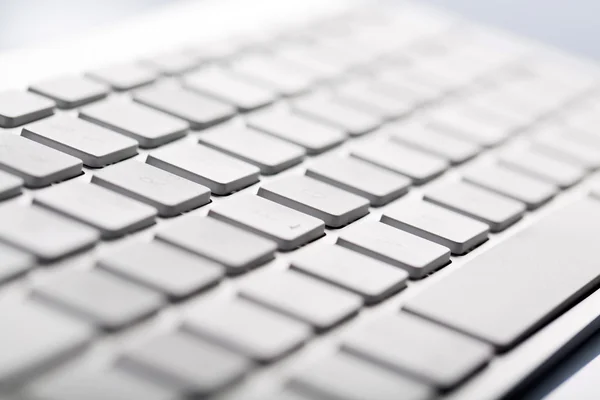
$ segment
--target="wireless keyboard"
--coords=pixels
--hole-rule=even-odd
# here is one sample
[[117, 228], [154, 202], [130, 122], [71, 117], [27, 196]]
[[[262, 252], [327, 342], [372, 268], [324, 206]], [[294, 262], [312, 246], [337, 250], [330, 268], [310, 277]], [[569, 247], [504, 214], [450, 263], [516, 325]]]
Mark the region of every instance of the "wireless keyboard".
[[[183, 3], [69, 46], [3, 58], [0, 100], [0, 398], [23, 400], [168, 400], [178, 399], [267, 400], [479, 400], [517, 397], [532, 379], [592, 333], [598, 325], [600, 268], [596, 251], [600, 228], [600, 187], [592, 176], [600, 164], [598, 68], [552, 49], [414, 3], [282, 2], [260, 0], [252, 10], [236, 1]], [[222, 40], [195, 42], [189, 32], [205, 37], [219, 30]]]

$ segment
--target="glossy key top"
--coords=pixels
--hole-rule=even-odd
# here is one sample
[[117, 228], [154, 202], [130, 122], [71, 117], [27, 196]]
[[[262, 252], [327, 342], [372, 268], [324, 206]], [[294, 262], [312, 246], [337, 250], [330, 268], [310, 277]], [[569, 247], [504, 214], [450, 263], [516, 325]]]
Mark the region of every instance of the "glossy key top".
[[47, 97], [55, 101], [58, 107], [66, 109], [74, 108], [103, 98], [108, 95], [109, 89], [106, 85], [100, 83], [84, 77], [74, 76], [64, 76], [35, 83], [28, 89], [33, 92]]
[[52, 115], [56, 103], [39, 95], [32, 93], [13, 90], [0, 92], [0, 127], [7, 128], [11, 128], [43, 118]]

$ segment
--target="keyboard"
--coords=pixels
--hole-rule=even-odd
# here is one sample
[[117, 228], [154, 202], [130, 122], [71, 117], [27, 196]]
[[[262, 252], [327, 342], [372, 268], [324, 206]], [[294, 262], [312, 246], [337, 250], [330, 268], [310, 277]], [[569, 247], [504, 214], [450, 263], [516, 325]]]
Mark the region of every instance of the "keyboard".
[[[181, 28], [180, 45], [111, 63], [59, 70], [48, 63], [48, 77], [21, 84], [18, 77], [0, 95], [0, 398], [34, 400], [156, 399], [287, 400], [475, 400], [517, 398], [528, 383], [598, 328], [600, 269], [596, 252], [600, 228], [600, 182], [593, 175], [600, 166], [600, 86], [600, 73], [595, 65], [528, 40], [474, 24], [454, 15], [413, 3], [329, 6], [314, 2], [319, 12], [292, 21], [292, 11], [262, 30], [238, 32], [213, 43], [192, 43]], [[158, 14], [173, 23], [173, 13]]]

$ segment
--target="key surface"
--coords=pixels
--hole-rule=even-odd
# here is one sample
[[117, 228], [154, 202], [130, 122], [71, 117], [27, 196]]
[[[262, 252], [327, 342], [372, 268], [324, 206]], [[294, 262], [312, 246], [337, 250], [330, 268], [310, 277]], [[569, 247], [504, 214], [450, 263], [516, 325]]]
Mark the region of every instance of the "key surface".
[[200, 143], [204, 144], [232, 156], [254, 165], [260, 168], [262, 174], [267, 175], [275, 174], [301, 162], [305, 154], [305, 150], [301, 147], [255, 130], [243, 127], [231, 126], [220, 126], [204, 132], [198, 136]]
[[403, 270], [393, 267], [387, 264], [341, 246], [317, 244], [301, 250], [292, 256], [291, 268], [351, 291], [358, 294], [364, 298], [365, 304], [373, 304], [380, 301], [405, 287], [409, 274]]
[[0, 92], [0, 127], [6, 128], [10, 128], [25, 124], [48, 116], [52, 115], [54, 111], [55, 103], [52, 101], [36, 94], [27, 92], [23, 92], [14, 90]]
[[412, 101], [400, 100], [389, 95], [379, 91], [367, 82], [349, 82], [341, 85], [335, 88], [336, 99], [342, 103], [368, 113], [375, 115], [380, 119], [384, 120], [388, 120], [400, 117], [412, 111], [414, 105]]
[[345, 105], [341, 102], [334, 99], [318, 95], [305, 95], [303, 97], [293, 100], [291, 104], [292, 108], [295, 112], [303, 115], [331, 125], [343, 130], [349, 135], [354, 136], [358, 136], [375, 130], [381, 123], [380, 119], [373, 115]]
[[318, 219], [258, 196], [250, 195], [239, 195], [220, 202], [208, 212], [213, 217], [258, 234], [276, 242], [280, 250], [292, 250], [324, 235], [324, 223]]
[[310, 367], [296, 374], [290, 381], [289, 386], [295, 390], [317, 398], [336, 400], [362, 400], [366, 399], [375, 400], [428, 400], [434, 398], [434, 391], [425, 385], [409, 378], [394, 373], [350, 355], [341, 352], [324, 359], [319, 360]]
[[218, 283], [224, 274], [224, 268], [220, 265], [159, 241], [143, 242], [124, 246], [116, 251], [112, 251], [100, 257], [98, 263], [100, 267], [111, 272], [129, 279], [163, 293], [173, 299], [182, 299]]
[[94, 269], [90, 270], [67, 271], [54, 275], [50, 281], [36, 286], [33, 290], [34, 296], [40, 301], [68, 312], [80, 318], [106, 330], [117, 330], [136, 322], [154, 313], [163, 303], [163, 297], [156, 292], [100, 270]]
[[311, 325], [317, 331], [324, 331], [354, 316], [364, 303], [361, 297], [350, 292], [300, 273], [288, 270], [284, 272], [272, 272], [254, 276], [252, 280], [245, 282], [239, 293], [242, 297], [251, 301], [289, 316]]
[[86, 75], [91, 78], [109, 85], [116, 91], [124, 91], [140, 87], [154, 82], [157, 78], [157, 74], [150, 69], [134, 64], [116, 64], [89, 71]]
[[137, 155], [137, 142], [124, 136], [86, 121], [66, 115], [58, 115], [48, 119], [33, 123], [23, 128], [21, 135], [25, 137], [60, 151], [81, 159], [86, 166], [93, 167], [101, 167]]
[[210, 190], [206, 187], [145, 163], [135, 160], [127, 160], [94, 173], [91, 182], [152, 206], [157, 209], [159, 215], [166, 217], [174, 216], [206, 204], [210, 202]]
[[108, 86], [84, 77], [78, 76], [64, 76], [55, 78], [36, 83], [29, 87], [30, 91], [47, 97], [56, 102], [57, 107], [67, 109], [78, 107], [103, 98], [107, 96], [109, 92]]
[[22, 190], [21, 189], [24, 183], [22, 179], [16, 176], [0, 171], [0, 201], [6, 199], [16, 196], [20, 194]]
[[52, 309], [32, 301], [28, 301], [20, 304], [6, 304], [0, 312], [0, 323], [2, 327], [0, 331], [0, 351], [2, 355], [2, 363], [0, 363], [0, 387], [8, 387], [11, 383], [22, 382], [38, 372], [54, 366], [57, 363], [69, 357], [87, 345], [93, 335], [93, 331], [86, 325], [66, 315], [57, 312]]
[[0, 240], [4, 241], [33, 254], [43, 261], [51, 261], [93, 246], [99, 238], [97, 231], [77, 222], [69, 220], [39, 207], [23, 206], [13, 203], [0, 206]]
[[235, 75], [230, 72], [223, 69], [213, 68], [207, 68], [185, 76], [184, 81], [184, 86], [189, 89], [215, 98], [219, 100], [232, 105], [241, 111], [250, 111], [265, 106], [274, 102], [277, 96], [274, 92], [259, 85], [256, 85]]
[[478, 220], [489, 225], [491, 232], [498, 232], [503, 230], [522, 218], [525, 212], [526, 208], [525, 204], [507, 197], [496, 194], [465, 182], [456, 182], [427, 191], [424, 197], [425, 200], [448, 209]]
[[9, 134], [0, 135], [0, 168], [23, 179], [26, 187], [41, 187], [79, 175], [82, 171], [82, 164], [81, 160], [21, 136]]
[[235, 113], [235, 108], [227, 104], [178, 87], [156, 86], [140, 89], [134, 93], [133, 100], [150, 107], [187, 121], [192, 129], [203, 129], [231, 118]]
[[369, 200], [372, 206], [381, 206], [392, 201], [408, 192], [411, 181], [409, 178], [391, 172], [355, 158], [349, 157], [330, 157], [330, 158], [319, 160], [309, 165], [306, 171], [306, 175], [360, 196]]
[[216, 195], [226, 195], [255, 183], [259, 181], [259, 168], [213, 149], [202, 145], [195, 145], [188, 143], [176, 143], [158, 150], [148, 155], [146, 162], [154, 166], [207, 187]]
[[186, 122], [171, 116], [136, 103], [119, 99], [112, 99], [88, 106], [79, 111], [79, 117], [83, 119], [127, 136], [137, 141], [142, 148], [153, 148], [185, 136], [188, 126]]
[[264, 363], [273, 361], [293, 351], [303, 345], [312, 333], [310, 327], [302, 323], [250, 302], [240, 299], [236, 299], [219, 305], [214, 304], [206, 305], [201, 304], [187, 313], [184, 323], [184, 329], [251, 358], [256, 361]]
[[142, 345], [125, 353], [119, 361], [123, 368], [127, 368], [140, 375], [150, 378], [156, 383], [177, 391], [184, 397], [202, 398], [219, 390], [241, 379], [250, 368], [250, 364], [247, 360], [236, 354], [212, 344], [193, 337], [189, 334], [176, 332], [153, 338]]
[[357, 146], [351, 151], [351, 156], [403, 175], [412, 179], [415, 184], [419, 185], [431, 180], [445, 172], [449, 167], [448, 162], [442, 158], [425, 153], [421, 151], [390, 141], [389, 142], [369, 144]]
[[317, 154], [330, 149], [340, 144], [347, 138], [343, 131], [326, 125], [320, 124], [316, 122], [294, 114], [280, 110], [268, 109], [269, 110], [259, 111], [251, 114], [246, 117], [246, 122], [250, 127], [267, 133], [298, 145], [305, 148], [308, 154]]
[[369, 204], [368, 200], [330, 185], [302, 175], [294, 175], [266, 183], [259, 188], [258, 195], [273, 201], [323, 220], [327, 226], [340, 227], [348, 224], [368, 213]]
[[437, 324], [407, 313], [399, 313], [383, 317], [351, 332], [343, 341], [342, 348], [351, 354], [382, 366], [413, 377], [426, 383], [444, 390], [452, 389], [483, 367], [492, 358], [492, 347], [460, 333], [448, 329]]
[[445, 247], [406, 232], [378, 222], [364, 222], [344, 231], [337, 240], [337, 244], [365, 255], [406, 270], [413, 279], [421, 278], [450, 262], [450, 251]]
[[276, 243], [212, 218], [204, 217], [184, 217], [158, 231], [157, 238], [164, 241], [202, 256], [226, 266], [228, 274], [238, 274], [265, 263], [274, 258]]
[[597, 169], [600, 165], [600, 150], [588, 144], [577, 141], [567, 135], [553, 134], [554, 135], [543, 136], [534, 138], [532, 142], [532, 147], [534, 150], [552, 157], [589, 170]]
[[586, 198], [577, 201], [549, 215], [491, 248], [407, 302], [405, 306], [409, 311], [470, 334], [494, 345], [501, 350], [507, 350], [563, 311], [596, 286], [600, 280], [600, 269], [595, 257], [595, 251], [600, 225], [600, 206], [595, 200]]
[[146, 227], [154, 223], [157, 212], [154, 208], [99, 186], [79, 181], [73, 181], [60, 185], [54, 186], [34, 196], [34, 203], [89, 225], [99, 230], [103, 238], [114, 238]]
[[493, 166], [484, 166], [468, 169], [463, 174], [463, 179], [468, 182], [486, 189], [525, 203], [528, 209], [532, 210], [537, 208], [549, 201], [558, 193], [558, 188], [552, 184], [531, 177], [504, 167], [491, 165]]
[[196, 58], [189, 54], [187, 54], [183, 51], [171, 51], [154, 55], [150, 57], [141, 60], [140, 64], [150, 68], [164, 75], [171, 76], [178, 75], [195, 69], [199, 64]]
[[8, 281], [16, 277], [25, 273], [35, 265], [35, 258], [32, 256], [26, 253], [4, 244], [0, 243], [0, 284]]

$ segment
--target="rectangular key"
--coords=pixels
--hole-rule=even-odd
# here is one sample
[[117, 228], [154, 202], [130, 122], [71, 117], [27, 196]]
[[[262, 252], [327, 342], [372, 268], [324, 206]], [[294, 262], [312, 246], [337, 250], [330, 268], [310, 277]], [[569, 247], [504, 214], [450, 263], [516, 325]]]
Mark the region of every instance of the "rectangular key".
[[175, 76], [192, 70], [198, 67], [199, 63], [196, 57], [183, 51], [168, 51], [145, 58], [140, 61], [140, 65], [144, 66], [164, 75], [169, 76]]
[[120, 133], [137, 141], [142, 148], [154, 148], [184, 136], [189, 126], [186, 122], [138, 104], [120, 99], [113, 99], [85, 107], [79, 113], [80, 118]]
[[365, 304], [374, 304], [406, 287], [408, 276], [407, 272], [366, 256], [358, 252], [352, 251], [340, 246], [320, 244], [307, 247], [301, 250], [292, 257], [291, 268], [351, 291], [363, 297]]
[[50, 281], [36, 286], [33, 290], [33, 294], [37, 299], [62, 309], [107, 330], [116, 330], [136, 322], [154, 313], [163, 304], [163, 297], [156, 292], [129, 282], [101, 270], [94, 269], [92, 270], [70, 271], [54, 275]]
[[184, 217], [158, 231], [157, 238], [221, 264], [227, 268], [227, 272], [232, 275], [239, 274], [272, 260], [275, 255], [276, 246], [274, 242], [248, 232], [212, 218], [190, 217]]
[[82, 173], [82, 164], [81, 160], [28, 139], [20, 136], [9, 134], [0, 135], [0, 169], [4, 170], [23, 179], [26, 187], [41, 187], [73, 177]]
[[213, 125], [217, 124], [233, 117], [236, 111], [234, 107], [216, 100], [197, 94], [179, 87], [157, 86], [139, 89], [133, 96], [134, 101], [187, 121], [192, 129], [203, 129]]
[[391, 172], [355, 158], [349, 157], [332, 157], [327, 159], [323, 159], [309, 165], [306, 171], [306, 175], [342, 189], [368, 199], [372, 206], [382, 206], [394, 200], [408, 192], [411, 181], [409, 178]]
[[354, 316], [363, 305], [362, 297], [294, 271], [288, 271], [283, 272], [267, 273], [257, 275], [240, 289], [240, 296], [309, 324], [317, 331], [325, 331]]
[[341, 102], [326, 96], [310, 94], [291, 101], [292, 109], [297, 113], [305, 116], [336, 127], [343, 130], [347, 134], [353, 136], [358, 136], [372, 131], [381, 125], [381, 120], [376, 116], [360, 110], [345, 105]]
[[217, 264], [204, 258], [199, 257], [159, 241], [143, 242], [124, 246], [99, 258], [98, 265], [106, 270], [158, 291], [176, 300], [187, 297], [216, 284], [224, 276], [224, 268]]
[[25, 273], [33, 267], [35, 263], [35, 258], [28, 254], [10, 246], [0, 243], [0, 284], [4, 283]]
[[301, 162], [305, 154], [305, 150], [301, 147], [255, 130], [231, 125], [227, 126], [216, 127], [202, 133], [199, 137], [199, 142], [256, 166], [260, 169], [262, 174], [267, 175], [275, 174]]
[[403, 374], [406, 374], [442, 390], [452, 389], [482, 368], [491, 359], [493, 352], [491, 346], [408, 313], [400, 313], [384, 317], [350, 333], [344, 340], [342, 347], [347, 352]]
[[470, 169], [464, 172], [463, 179], [468, 182], [486, 189], [525, 203], [528, 209], [532, 210], [537, 208], [549, 201], [558, 193], [558, 188], [552, 184], [542, 181], [504, 167], [492, 165], [493, 166], [482, 166]]
[[61, 76], [63, 77], [54, 78], [39, 82], [29, 87], [30, 91], [47, 97], [53, 100], [59, 108], [68, 109], [78, 107], [103, 98], [107, 96], [109, 92], [108, 86], [84, 77], [76, 76]]
[[156, 208], [160, 216], [171, 217], [201, 206], [210, 202], [210, 190], [203, 186], [145, 163], [135, 160], [129, 160], [114, 165], [95, 173], [92, 177], [91, 182], [116, 192], [147, 204]]
[[87, 345], [93, 336], [93, 331], [86, 325], [72, 318], [32, 301], [16, 304], [5, 304], [0, 312], [0, 351], [2, 358], [0, 365], [0, 387], [5, 388], [15, 384], [22, 383], [37, 373], [53, 367], [59, 362], [70, 357]]
[[209, 211], [209, 215], [268, 238], [276, 242], [280, 250], [292, 250], [324, 235], [325, 224], [318, 219], [266, 199], [252, 195], [244, 195], [230, 198], [220, 202]]
[[337, 244], [365, 255], [406, 270], [412, 279], [419, 279], [449, 263], [450, 259], [450, 251], [445, 247], [392, 227], [378, 222], [364, 222], [344, 231], [337, 240]]
[[[502, 351], [509, 349], [596, 288], [600, 278], [600, 269], [596, 260], [597, 238], [600, 232], [600, 206], [596, 200], [585, 198], [577, 201], [549, 215], [484, 252], [462, 267], [408, 301], [405, 307], [412, 312], [477, 337], [492, 344]], [[567, 267], [576, 265], [576, 269]]]
[[427, 182], [442, 174], [450, 167], [446, 160], [394, 142], [383, 142], [374, 144], [355, 146], [350, 155], [381, 167], [406, 176], [412, 179], [415, 184], [419, 185]]
[[117, 64], [99, 68], [88, 72], [85, 74], [91, 78], [111, 86], [112, 89], [118, 91], [124, 91], [140, 87], [154, 82], [157, 78], [158, 74], [148, 68], [134, 64]]
[[241, 299], [235, 299], [221, 304], [204, 304], [200, 303], [186, 315], [183, 327], [185, 330], [198, 335], [251, 358], [256, 361], [263, 363], [274, 361], [302, 346], [312, 333], [308, 325], [284, 316], [255, 304]]
[[137, 375], [148, 378], [156, 383], [179, 392], [181, 398], [204, 398], [238, 381], [247, 373], [251, 366], [246, 359], [220, 347], [195, 338], [187, 333], [174, 332], [155, 337], [137, 347], [125, 353], [118, 362], [122, 367], [132, 371]]
[[186, 88], [206, 95], [232, 105], [241, 111], [250, 111], [265, 106], [274, 102], [277, 97], [275, 92], [259, 85], [254, 84], [237, 76], [229, 71], [215, 67], [200, 70], [185, 76], [183, 81]]
[[600, 165], [600, 150], [591, 145], [575, 140], [572, 135], [556, 134], [550, 134], [533, 138], [532, 147], [534, 150], [552, 157], [589, 170], [597, 169]]
[[43, 118], [50, 116], [54, 113], [55, 102], [33, 93], [11, 90], [0, 92], [0, 127], [7, 128], [16, 127]]
[[[43, 261], [52, 261], [93, 246], [99, 238], [98, 232], [82, 224], [67, 219], [38, 207], [24, 206], [13, 203], [0, 206], [0, 240], [6, 242], [31, 253]], [[55, 234], [60, 231], [60, 235]]]
[[289, 384], [291, 388], [307, 395], [334, 400], [362, 400], [366, 399], [375, 400], [430, 400], [434, 398], [434, 390], [423, 384], [411, 379], [392, 372], [350, 355], [338, 353], [328, 358], [319, 360], [308, 368], [293, 376]]
[[400, 100], [386, 93], [379, 91], [367, 82], [349, 82], [341, 85], [335, 88], [335, 99], [342, 103], [367, 113], [375, 115], [382, 120], [389, 120], [397, 118], [407, 114], [412, 111], [415, 105], [413, 101]]
[[35, 195], [34, 203], [89, 225], [99, 230], [103, 238], [114, 238], [146, 227], [155, 223], [156, 210], [152, 207], [99, 186], [77, 181], [73, 181], [62, 185], [57, 185]]
[[393, 207], [386, 210], [381, 218], [381, 222], [442, 245], [448, 247], [453, 254], [463, 254], [487, 240], [490, 227], [483, 223], [443, 208], [436, 205], [424, 202], [414, 204], [397, 204]]
[[259, 188], [258, 195], [323, 220], [328, 227], [340, 227], [348, 224], [368, 213], [369, 201], [361, 197], [308, 177], [299, 175], [294, 175], [265, 184]]
[[124, 136], [93, 124], [67, 115], [58, 115], [23, 127], [22, 136], [38, 142], [55, 149], [81, 159], [86, 166], [93, 167], [101, 167], [137, 155], [137, 142]]
[[19, 195], [21, 192], [24, 181], [20, 178], [16, 176], [0, 171], [0, 201]]

